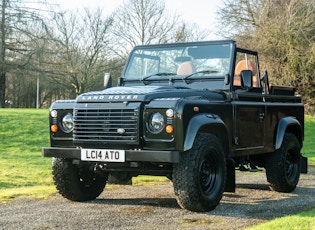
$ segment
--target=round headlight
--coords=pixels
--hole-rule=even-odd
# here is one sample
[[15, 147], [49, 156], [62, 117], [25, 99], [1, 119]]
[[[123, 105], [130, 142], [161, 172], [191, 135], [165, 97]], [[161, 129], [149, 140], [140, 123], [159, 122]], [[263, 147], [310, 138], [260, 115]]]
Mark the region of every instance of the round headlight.
[[72, 114], [69, 113], [63, 117], [62, 122], [63, 131], [67, 133], [71, 132], [72, 130], [73, 132], [74, 124], [73, 118]]
[[162, 131], [165, 125], [164, 120], [164, 119], [163, 115], [157, 112], [158, 113], [153, 113], [150, 117], [148, 125], [149, 131], [153, 133], [158, 133]]
[[166, 110], [166, 113], [167, 117], [172, 118], [174, 116], [174, 112], [173, 109], [170, 109]]
[[52, 116], [50, 117], [56, 118], [58, 113], [57, 112], [56, 110], [51, 110], [50, 115]]

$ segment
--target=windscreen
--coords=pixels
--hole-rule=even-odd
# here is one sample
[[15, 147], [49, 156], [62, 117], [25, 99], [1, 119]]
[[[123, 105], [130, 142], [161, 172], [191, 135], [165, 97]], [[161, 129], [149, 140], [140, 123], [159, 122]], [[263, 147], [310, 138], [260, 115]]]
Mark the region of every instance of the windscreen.
[[193, 78], [207, 78], [223, 76], [229, 73], [231, 58], [231, 54], [232, 44], [210, 44], [192, 45], [186, 44], [173, 46], [158, 46], [137, 48], [132, 53], [125, 71], [124, 76], [125, 80], [161, 79], [168, 79], [170, 75], [174, 79], [182, 79], [186, 76], [190, 75], [194, 75]]

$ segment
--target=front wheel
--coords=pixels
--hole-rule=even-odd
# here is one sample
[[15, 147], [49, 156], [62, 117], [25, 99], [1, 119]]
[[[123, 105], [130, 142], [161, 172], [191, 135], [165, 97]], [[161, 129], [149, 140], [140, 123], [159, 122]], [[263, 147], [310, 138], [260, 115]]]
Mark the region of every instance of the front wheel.
[[224, 191], [226, 179], [226, 159], [221, 142], [217, 137], [211, 134], [198, 134], [190, 151], [182, 153], [180, 162], [173, 167], [173, 182], [175, 195], [177, 196], [177, 201], [180, 206], [191, 211], [202, 212], [213, 210], [219, 203], [222, 197]]
[[53, 179], [57, 189], [62, 196], [70, 200], [75, 201], [85, 201], [92, 200], [99, 196], [102, 192], [106, 184], [107, 176], [101, 176], [95, 173], [90, 163], [82, 163], [82, 162], [78, 165], [73, 164], [71, 159], [53, 158], [52, 169]]
[[283, 141], [281, 147], [270, 155], [268, 156], [267, 161], [265, 166], [267, 179], [270, 184], [271, 189], [275, 191], [282, 192], [292, 192], [296, 187], [299, 180], [301, 168], [300, 160], [301, 158], [300, 148], [301, 149], [300, 145], [295, 135], [290, 133], [285, 133]]

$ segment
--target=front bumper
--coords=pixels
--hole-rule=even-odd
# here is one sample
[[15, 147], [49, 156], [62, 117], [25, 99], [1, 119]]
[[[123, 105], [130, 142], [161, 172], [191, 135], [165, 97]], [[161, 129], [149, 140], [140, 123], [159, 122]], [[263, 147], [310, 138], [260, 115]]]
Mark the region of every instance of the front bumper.
[[[179, 157], [179, 151], [163, 151], [143, 150], [125, 150], [125, 160], [128, 162], [148, 162], [171, 163], [178, 163], [180, 158]], [[49, 147], [45, 147], [43, 148], [42, 149], [42, 156], [45, 157], [68, 158], [73, 159], [81, 159], [81, 150], [78, 148], [67, 148]]]

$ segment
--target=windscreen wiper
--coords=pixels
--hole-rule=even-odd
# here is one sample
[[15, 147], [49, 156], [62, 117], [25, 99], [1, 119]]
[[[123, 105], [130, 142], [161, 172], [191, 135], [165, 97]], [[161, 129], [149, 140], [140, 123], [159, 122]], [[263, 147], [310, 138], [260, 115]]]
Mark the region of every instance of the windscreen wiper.
[[188, 75], [185, 76], [181, 79], [185, 81], [186, 84], [187, 82], [187, 80], [193, 76], [195, 76], [197, 74], [208, 74], [219, 73], [219, 71], [215, 70], [201, 70], [203, 71], [198, 71]]
[[171, 76], [176, 75], [177, 75], [176, 73], [166, 72], [160, 72], [162, 73], [157, 73], [153, 74], [143, 77], [140, 81], [144, 82], [145, 85], [146, 80], [147, 82], [149, 78], [156, 76], [166, 76], [173, 75]]

